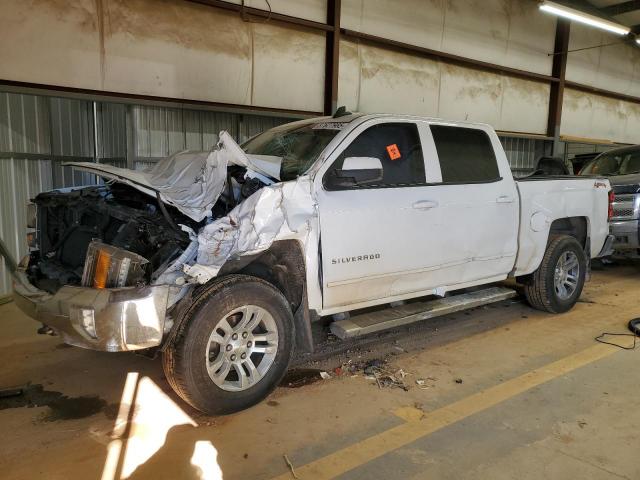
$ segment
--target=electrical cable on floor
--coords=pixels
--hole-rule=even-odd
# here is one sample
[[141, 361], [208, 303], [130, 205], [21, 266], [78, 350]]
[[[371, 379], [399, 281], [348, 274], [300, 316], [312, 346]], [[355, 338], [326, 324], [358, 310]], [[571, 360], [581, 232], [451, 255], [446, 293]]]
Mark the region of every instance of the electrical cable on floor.
[[[604, 332], [600, 335], [594, 338], [597, 342], [610, 345], [615, 346], [624, 350], [634, 350], [636, 347], [637, 339], [640, 335], [640, 317], [629, 321], [628, 328], [634, 333], [618, 333]], [[633, 346], [626, 346], [604, 340], [604, 336], [633, 337]]]

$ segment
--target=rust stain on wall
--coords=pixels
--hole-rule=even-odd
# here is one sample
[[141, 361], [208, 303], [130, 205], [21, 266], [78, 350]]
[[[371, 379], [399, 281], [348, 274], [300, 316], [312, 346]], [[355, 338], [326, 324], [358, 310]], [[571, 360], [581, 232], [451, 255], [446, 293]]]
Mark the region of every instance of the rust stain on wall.
[[437, 88], [439, 81], [437, 62], [395, 52], [381, 50], [373, 47], [361, 46], [362, 60], [361, 74], [363, 81], [375, 78], [383, 81], [390, 87], [411, 83], [426, 88]]
[[297, 62], [306, 62], [315, 63], [318, 61], [324, 61], [325, 38], [323, 34], [319, 34], [292, 28], [279, 27], [272, 24], [264, 23], [252, 23], [256, 44], [256, 50], [261, 54], [277, 55], [286, 57], [288, 61]]
[[358, 61], [358, 47], [357, 43], [349, 41], [342, 40], [340, 43], [340, 56], [342, 61]]
[[97, 28], [95, 4], [92, 0], [81, 0], [69, 2], [68, 0], [21, 0], [20, 10], [23, 14], [24, 20], [34, 12], [38, 12], [43, 15], [53, 17], [56, 21], [61, 22], [74, 23], [83, 32], [92, 33], [96, 32]]
[[186, 49], [213, 51], [244, 59], [249, 59], [250, 53], [249, 23], [242, 21], [239, 15], [200, 5], [172, 0], [103, 0], [107, 3], [108, 17], [108, 25], [107, 32], [109, 36], [124, 35], [134, 42], [141, 42], [148, 39], [173, 44], [183, 45]]
[[503, 86], [499, 75], [479, 71], [442, 63], [441, 67], [445, 73], [451, 77], [456, 77], [464, 82], [465, 85], [458, 89], [456, 96], [456, 100], [475, 100], [481, 97], [488, 97], [495, 102], [503, 95]]
[[100, 85], [101, 89], [104, 89], [105, 75], [105, 66], [106, 58], [105, 45], [104, 22], [104, 17], [103, 0], [95, 0], [96, 8], [98, 31], [99, 41], [100, 63]]
[[525, 80], [507, 76], [503, 76], [503, 87], [505, 92], [510, 91], [528, 104], [534, 106], [539, 106], [544, 107], [548, 106], [550, 90], [549, 86], [544, 83]]

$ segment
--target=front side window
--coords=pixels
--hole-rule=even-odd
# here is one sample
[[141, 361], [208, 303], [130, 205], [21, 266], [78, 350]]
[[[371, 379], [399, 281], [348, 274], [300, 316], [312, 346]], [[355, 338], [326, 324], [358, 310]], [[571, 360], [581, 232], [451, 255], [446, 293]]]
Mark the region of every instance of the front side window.
[[431, 125], [430, 127], [438, 155], [443, 183], [486, 183], [495, 181], [500, 179], [497, 161], [491, 141], [487, 133], [480, 129], [437, 125]]
[[417, 125], [413, 123], [383, 123], [369, 127], [356, 138], [340, 155], [326, 173], [325, 178], [337, 169], [341, 169], [345, 159], [351, 157], [373, 157], [380, 160], [383, 168], [383, 179], [380, 183], [350, 187], [354, 188], [368, 188], [395, 187], [424, 184], [425, 180], [424, 160]]

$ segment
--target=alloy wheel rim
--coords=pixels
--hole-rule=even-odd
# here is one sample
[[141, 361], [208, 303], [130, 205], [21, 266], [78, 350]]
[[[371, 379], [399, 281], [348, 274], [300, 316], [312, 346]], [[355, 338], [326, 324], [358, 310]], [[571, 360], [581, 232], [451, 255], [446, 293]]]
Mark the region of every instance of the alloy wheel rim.
[[205, 360], [208, 374], [212, 381], [220, 388], [227, 391], [242, 391], [252, 387], [262, 379], [273, 365], [276, 356], [278, 345], [278, 335], [276, 322], [270, 313], [263, 308], [255, 305], [246, 305], [233, 310], [222, 318], [216, 325], [212, 331], [207, 344]]
[[573, 251], [562, 252], [557, 262], [554, 273], [554, 285], [555, 291], [558, 297], [563, 300], [569, 299], [577, 289], [580, 271], [579, 261], [577, 256]]

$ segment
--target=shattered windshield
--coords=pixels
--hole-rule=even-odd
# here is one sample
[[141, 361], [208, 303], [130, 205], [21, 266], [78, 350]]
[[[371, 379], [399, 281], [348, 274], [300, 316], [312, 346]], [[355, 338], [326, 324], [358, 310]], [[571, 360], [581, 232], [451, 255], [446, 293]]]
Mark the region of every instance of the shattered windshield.
[[300, 123], [285, 125], [268, 130], [251, 139], [242, 146], [246, 154], [276, 156], [282, 158], [280, 177], [281, 181], [286, 181], [294, 179], [303, 174], [309, 169], [330, 141], [335, 137], [339, 130], [334, 128], [323, 128], [327, 125], [314, 122], [310, 122], [302, 125]]
[[628, 151], [607, 152], [600, 155], [587, 164], [580, 173], [580, 175], [601, 175], [605, 176], [624, 175], [636, 173], [640, 173], [640, 149]]

